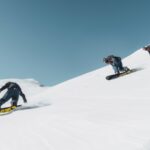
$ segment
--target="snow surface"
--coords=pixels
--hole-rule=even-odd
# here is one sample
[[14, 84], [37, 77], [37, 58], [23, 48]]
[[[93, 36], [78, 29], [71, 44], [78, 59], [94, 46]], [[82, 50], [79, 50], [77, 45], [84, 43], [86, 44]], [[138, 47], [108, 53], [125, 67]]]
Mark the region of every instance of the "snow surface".
[[[22, 80], [12, 79], [0, 81], [0, 86], [1, 86], [8, 81], [14, 81], [20, 84], [24, 92], [27, 96], [28, 102], [21, 110], [18, 110], [8, 115], [0, 116], [0, 149], [3, 150], [150, 150], [150, 86], [149, 82], [150, 68], [150, 55], [141, 49], [123, 60], [124, 65], [136, 70], [135, 72], [129, 75], [110, 81], [105, 80], [105, 76], [113, 73], [112, 68], [108, 66], [75, 78], [53, 87], [42, 87], [38, 82], [31, 79]], [[3, 91], [0, 96], [4, 95]]]

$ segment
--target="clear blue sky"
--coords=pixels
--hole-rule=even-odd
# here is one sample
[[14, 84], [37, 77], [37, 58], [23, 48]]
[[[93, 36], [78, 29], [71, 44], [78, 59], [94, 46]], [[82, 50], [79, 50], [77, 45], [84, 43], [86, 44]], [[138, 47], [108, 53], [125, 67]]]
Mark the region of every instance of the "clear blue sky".
[[0, 0], [0, 78], [33, 78], [47, 85], [54, 85], [69, 79], [96, 69], [103, 66], [102, 58], [110, 54], [118, 55], [124, 57], [130, 54], [140, 47], [150, 43], [150, 1], [148, 0]]

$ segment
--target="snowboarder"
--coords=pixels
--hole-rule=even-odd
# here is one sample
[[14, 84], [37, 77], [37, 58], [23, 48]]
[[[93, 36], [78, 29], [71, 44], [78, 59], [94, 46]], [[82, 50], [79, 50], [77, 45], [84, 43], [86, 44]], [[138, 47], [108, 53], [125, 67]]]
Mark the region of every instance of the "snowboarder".
[[150, 45], [146, 46], [142, 49], [146, 51], [150, 54]]
[[19, 100], [19, 96], [22, 96], [24, 103], [27, 103], [27, 100], [19, 85], [17, 83], [11, 82], [6, 83], [3, 87], [0, 88], [0, 92], [6, 89], [7, 89], [7, 91], [4, 96], [0, 99], [0, 109], [1, 107], [4, 103], [6, 103], [9, 99], [13, 99], [11, 101], [11, 105], [13, 106], [17, 106], [18, 100]]
[[121, 57], [115, 56], [113, 55], [111, 55], [107, 57], [102, 60], [107, 64], [113, 65], [112, 66], [114, 70], [115, 74], [120, 74], [120, 72], [125, 72], [129, 71], [129, 68], [125, 67], [123, 67], [121, 59]]

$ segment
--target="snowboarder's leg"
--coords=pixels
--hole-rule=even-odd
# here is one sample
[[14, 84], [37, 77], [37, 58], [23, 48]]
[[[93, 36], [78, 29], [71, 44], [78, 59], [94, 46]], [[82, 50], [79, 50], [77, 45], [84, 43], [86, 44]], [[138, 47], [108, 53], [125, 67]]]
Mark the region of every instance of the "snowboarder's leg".
[[0, 108], [1, 110], [1, 106], [9, 100], [10, 99], [2, 99], [4, 98], [0, 99]]
[[7, 91], [4, 96], [0, 99], [0, 109], [1, 107], [4, 103], [5, 103], [10, 99], [12, 95], [11, 92]]
[[121, 61], [119, 63], [118, 61], [118, 65], [119, 71], [125, 71], [123, 65]]
[[11, 106], [17, 106], [19, 97], [13, 97], [11, 102]]
[[19, 92], [16, 90], [14, 90], [11, 103], [12, 106], [17, 106], [18, 101], [19, 97]]
[[119, 71], [122, 72], [127, 72], [131, 70], [127, 67], [123, 67], [123, 65], [121, 61], [119, 64], [118, 62]]
[[119, 74], [119, 69], [117, 65], [114, 65], [112, 66], [115, 73], [115, 74]]

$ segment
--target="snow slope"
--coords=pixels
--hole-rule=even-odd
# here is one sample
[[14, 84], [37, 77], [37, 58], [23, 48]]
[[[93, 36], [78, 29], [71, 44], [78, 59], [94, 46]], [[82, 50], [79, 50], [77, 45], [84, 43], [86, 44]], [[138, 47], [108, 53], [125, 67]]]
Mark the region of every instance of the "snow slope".
[[[133, 54], [123, 60], [124, 65], [136, 70], [136, 72], [117, 79], [110, 81], [105, 80], [105, 75], [113, 73], [112, 68], [108, 66], [86, 74], [53, 87], [43, 87], [37, 82], [33, 80], [19, 80], [11, 79], [11, 80], [19, 83], [26, 94], [29, 102], [22, 110], [19, 110], [9, 115], [0, 116], [0, 147], [4, 150], [34, 150], [32, 149], [41, 150], [150, 150], [150, 95], [149, 91], [150, 87], [149, 81], [150, 67], [150, 57], [147, 53], [140, 49]], [[0, 80], [0, 86], [6, 82], [9, 80]], [[2, 92], [0, 96], [4, 95]]]

